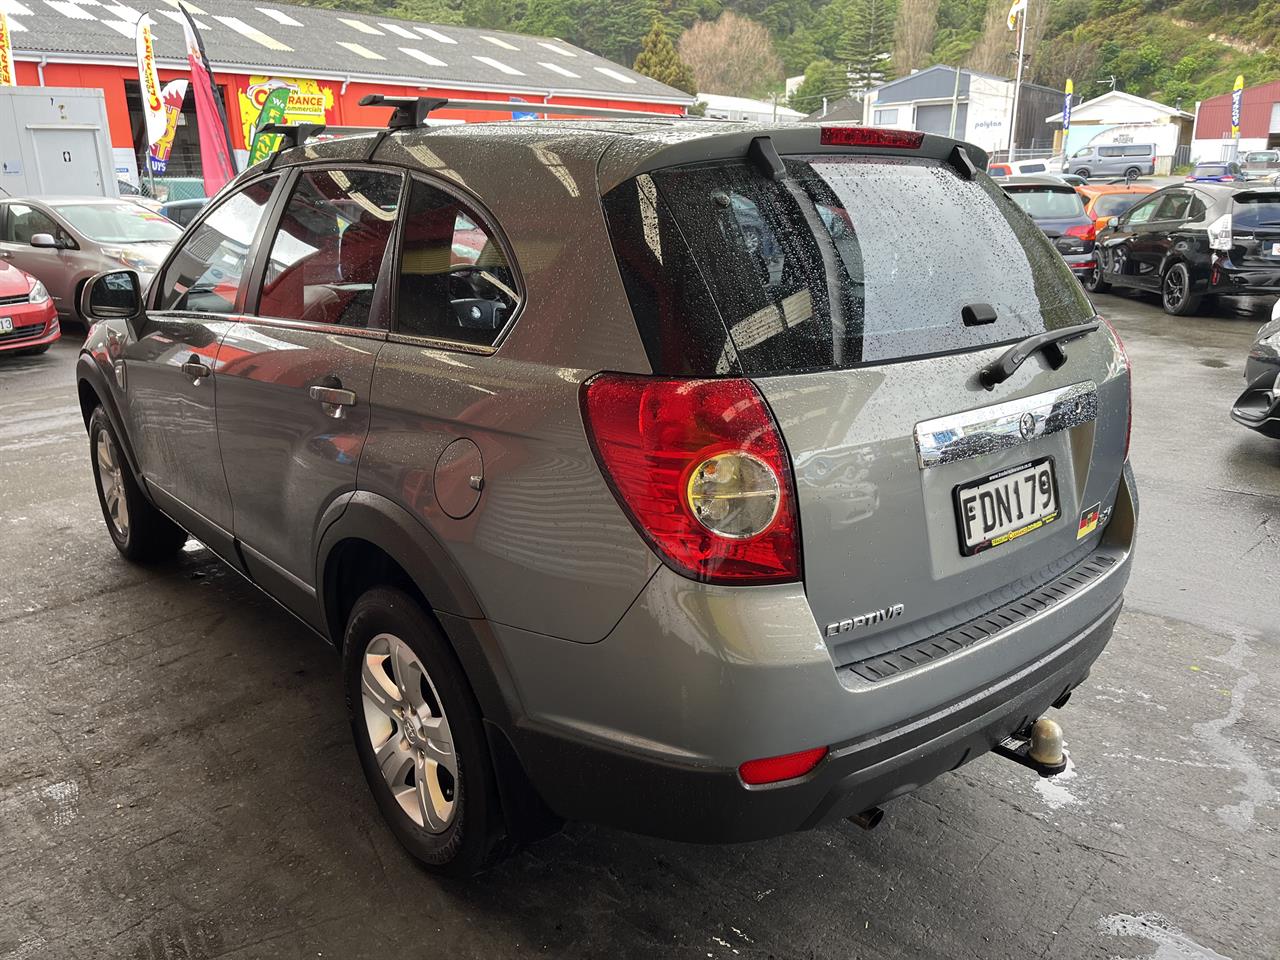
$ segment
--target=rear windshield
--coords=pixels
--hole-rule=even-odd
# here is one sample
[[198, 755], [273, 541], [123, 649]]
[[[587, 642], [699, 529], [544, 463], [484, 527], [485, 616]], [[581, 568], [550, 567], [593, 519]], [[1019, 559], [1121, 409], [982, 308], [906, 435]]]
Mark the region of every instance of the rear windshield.
[[1065, 190], [1048, 187], [1043, 188], [1010, 186], [1006, 188], [1015, 203], [1034, 219], [1067, 219], [1081, 217], [1084, 213], [1083, 201], [1078, 193], [1071, 189]]
[[[708, 375], [738, 373], [753, 376], [850, 367], [984, 347], [1090, 319], [1092, 310], [1078, 283], [1038, 228], [985, 175], [967, 182], [941, 163], [911, 159], [833, 156], [786, 160], [787, 178], [772, 181], [747, 164], [701, 164], [644, 174], [612, 190], [604, 200], [616, 256], [654, 371], [667, 374]], [[964, 306], [989, 303], [997, 314], [996, 322], [968, 327], [961, 320]]]
[[1232, 214], [1232, 228], [1236, 230], [1243, 228], [1273, 228], [1280, 227], [1280, 193], [1270, 193], [1266, 194], [1254, 194], [1236, 198]]
[[1117, 216], [1127, 211], [1148, 194], [1126, 193], [1099, 195], [1094, 203], [1093, 212], [1094, 217]]
[[1200, 176], [1221, 176], [1226, 174], [1228, 169], [1225, 164], [1199, 164], [1194, 167], [1193, 174]]

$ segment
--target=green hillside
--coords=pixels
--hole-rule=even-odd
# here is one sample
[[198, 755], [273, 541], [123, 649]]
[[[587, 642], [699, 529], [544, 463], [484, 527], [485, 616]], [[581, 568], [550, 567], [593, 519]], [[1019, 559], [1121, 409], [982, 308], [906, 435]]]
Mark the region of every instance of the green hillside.
[[[673, 40], [697, 21], [714, 19], [727, 9], [762, 24], [772, 36], [776, 59], [765, 60], [750, 82], [751, 89], [718, 92], [763, 94], [780, 89], [782, 76], [800, 74], [816, 64], [817, 80], [807, 86], [806, 100], [841, 94], [842, 79], [857, 43], [868, 43], [862, 26], [888, 3], [895, 33], [883, 42], [894, 58], [882, 62], [890, 74], [939, 63], [964, 64], [995, 73], [1012, 74], [1014, 36], [1004, 25], [1010, 0], [314, 0], [318, 4], [358, 12], [396, 14], [419, 19], [557, 36], [618, 61], [632, 64], [655, 17], [661, 18]], [[1086, 98], [1106, 90], [1113, 75], [1120, 90], [1190, 106], [1195, 100], [1228, 91], [1238, 72], [1251, 84], [1280, 77], [1280, 0], [1030, 0], [1029, 41], [1029, 79], [1054, 86], [1074, 78], [1077, 92]]]

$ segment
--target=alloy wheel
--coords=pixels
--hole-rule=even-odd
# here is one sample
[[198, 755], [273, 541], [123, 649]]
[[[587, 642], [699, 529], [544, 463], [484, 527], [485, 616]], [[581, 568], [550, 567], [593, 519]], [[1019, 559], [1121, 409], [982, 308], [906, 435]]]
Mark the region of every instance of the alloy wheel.
[[1164, 298], [1167, 309], [1176, 310], [1182, 305], [1186, 295], [1186, 278], [1182, 271], [1176, 268], [1169, 271], [1166, 275], [1164, 285]]
[[421, 661], [406, 642], [386, 632], [376, 635], [365, 648], [361, 672], [361, 690], [366, 728], [378, 767], [397, 802], [412, 821], [435, 835], [444, 832], [455, 818], [460, 776], [449, 723], [434, 684]]
[[98, 432], [95, 444], [95, 453], [98, 469], [98, 483], [110, 522], [117, 537], [122, 542], [127, 540], [129, 532], [129, 516], [127, 500], [125, 493], [123, 470], [119, 453], [109, 433], [105, 429]]

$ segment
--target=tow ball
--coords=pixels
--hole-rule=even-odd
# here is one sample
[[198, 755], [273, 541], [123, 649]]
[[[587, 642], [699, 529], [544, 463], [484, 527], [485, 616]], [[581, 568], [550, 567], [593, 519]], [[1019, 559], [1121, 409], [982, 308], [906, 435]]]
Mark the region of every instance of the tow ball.
[[1027, 767], [1043, 777], [1051, 777], [1063, 772], [1067, 767], [1068, 756], [1063, 747], [1063, 731], [1058, 723], [1046, 717], [1041, 717], [1028, 727], [1018, 731], [1008, 738], [994, 746], [993, 753]]

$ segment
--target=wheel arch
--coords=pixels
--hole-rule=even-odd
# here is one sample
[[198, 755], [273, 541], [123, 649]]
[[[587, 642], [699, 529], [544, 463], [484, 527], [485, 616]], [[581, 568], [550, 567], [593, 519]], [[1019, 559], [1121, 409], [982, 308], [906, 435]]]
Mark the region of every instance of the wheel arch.
[[116, 435], [129, 467], [143, 492], [144, 496], [149, 496], [129, 434], [123, 428], [123, 421], [114, 395], [100, 366], [91, 354], [82, 353], [78, 359], [76, 373], [78, 398], [83, 421], [87, 430], [93, 410], [98, 406], [102, 407]]

